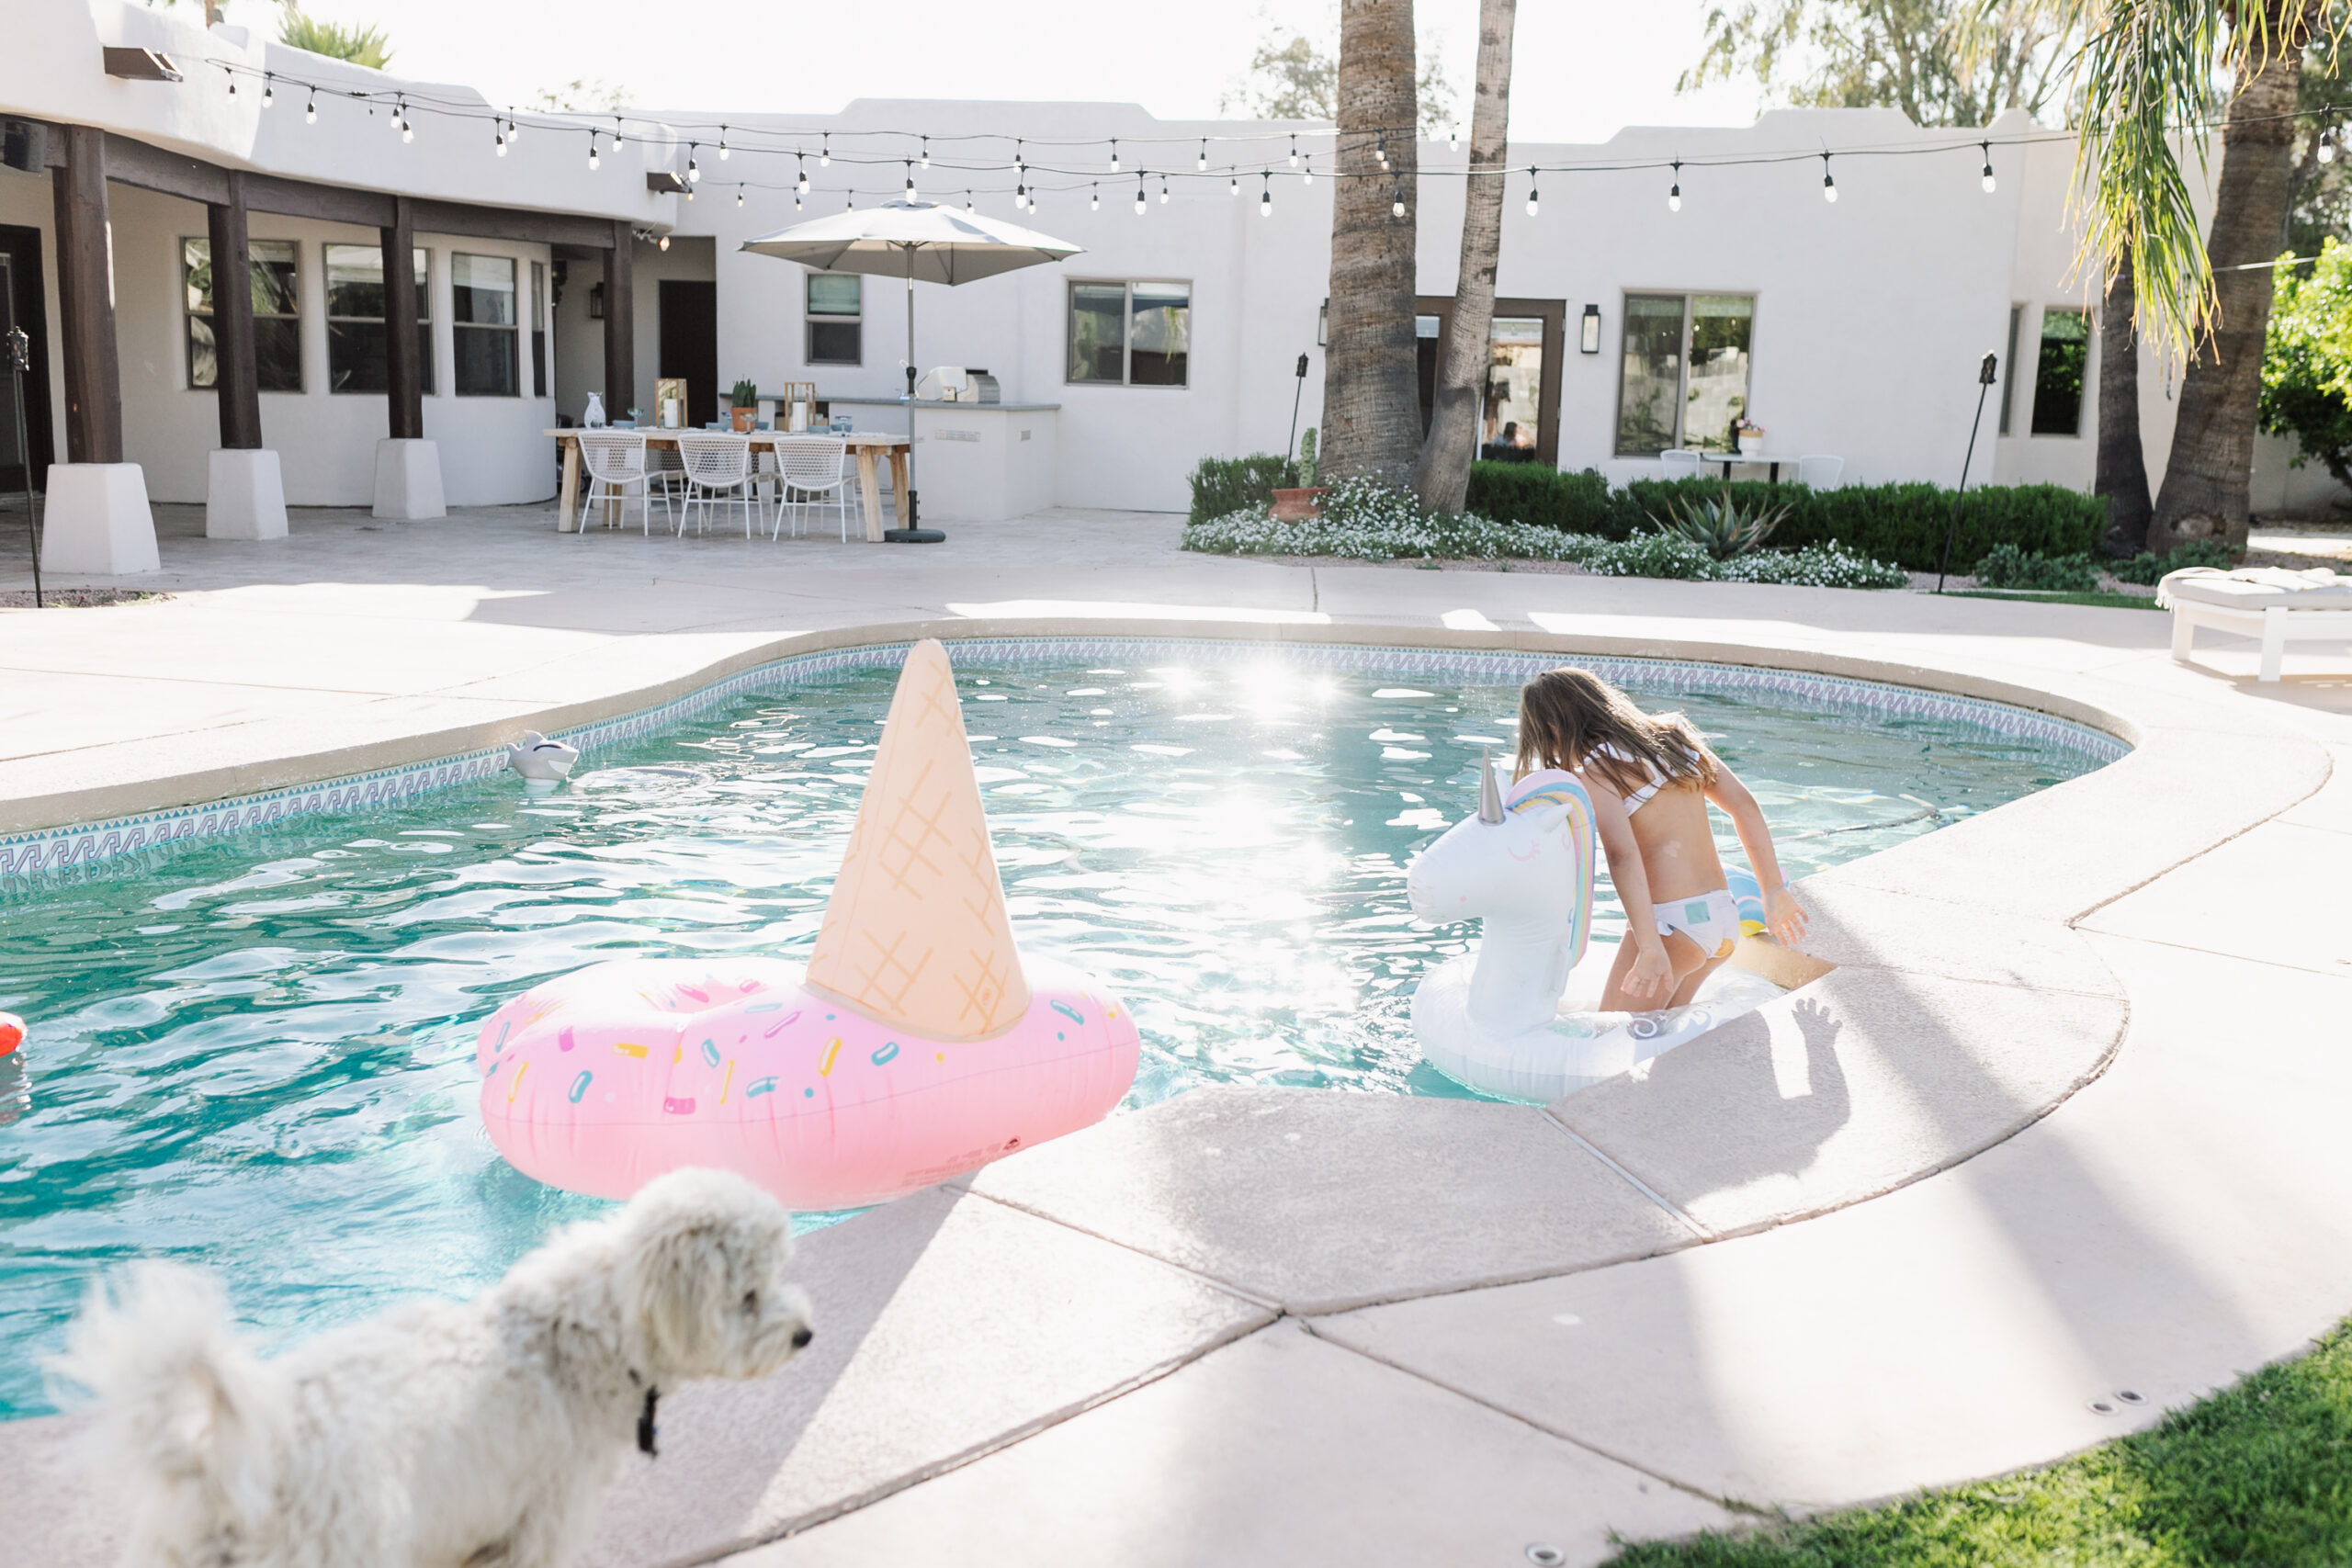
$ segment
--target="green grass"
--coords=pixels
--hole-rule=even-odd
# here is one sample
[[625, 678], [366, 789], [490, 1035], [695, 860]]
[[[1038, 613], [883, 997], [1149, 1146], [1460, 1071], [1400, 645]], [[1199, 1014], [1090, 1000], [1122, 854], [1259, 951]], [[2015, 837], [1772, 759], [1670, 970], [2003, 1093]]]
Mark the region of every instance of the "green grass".
[[2296, 1361], [2269, 1367], [2142, 1432], [2040, 1471], [1932, 1493], [1885, 1506], [1765, 1527], [1750, 1534], [1629, 1546], [1613, 1561], [1617, 1568], [1985, 1568], [2063, 1564], [2069, 1568], [2318, 1568], [2352, 1562], [2352, 1322], [2346, 1322]]
[[1984, 590], [1950, 591], [1945, 596], [2006, 600], [2043, 604], [2154, 610], [2160, 608], [2154, 597], [2132, 595], [2096, 591], [2074, 592], [2018, 592]]

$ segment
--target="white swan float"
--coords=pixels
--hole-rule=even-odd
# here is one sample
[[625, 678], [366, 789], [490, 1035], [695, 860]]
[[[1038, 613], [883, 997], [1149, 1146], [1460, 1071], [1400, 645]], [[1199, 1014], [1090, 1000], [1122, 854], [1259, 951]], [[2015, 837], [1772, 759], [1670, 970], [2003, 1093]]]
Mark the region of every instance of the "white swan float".
[[[1781, 986], [1730, 962], [1707, 977], [1690, 1006], [1646, 1013], [1602, 1012], [1597, 1008], [1618, 949], [1611, 943], [1588, 947], [1594, 862], [1593, 804], [1575, 775], [1554, 769], [1532, 772], [1504, 792], [1491, 765], [1482, 764], [1480, 807], [1419, 854], [1407, 870], [1413, 914], [1434, 924], [1479, 918], [1484, 929], [1477, 947], [1430, 970], [1416, 988], [1410, 1013], [1422, 1055], [1437, 1070], [1472, 1089], [1503, 1098], [1541, 1104], [1628, 1070], [1784, 993]], [[1749, 936], [1761, 930], [1761, 901], [1752, 876], [1735, 869], [1729, 875]]]
[[549, 738], [535, 730], [526, 730], [519, 741], [508, 745], [507, 764], [526, 781], [551, 785], [568, 776], [580, 755], [579, 750], [568, 744]]

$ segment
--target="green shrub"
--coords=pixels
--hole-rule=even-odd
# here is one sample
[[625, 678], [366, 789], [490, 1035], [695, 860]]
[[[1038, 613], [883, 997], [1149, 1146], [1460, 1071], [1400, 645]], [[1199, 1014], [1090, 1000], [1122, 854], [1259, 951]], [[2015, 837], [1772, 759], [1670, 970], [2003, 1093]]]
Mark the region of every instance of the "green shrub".
[[1587, 552], [1581, 563], [1594, 575], [1706, 581], [1716, 577], [1716, 561], [1705, 547], [1678, 535], [1651, 531], [1622, 542], [1610, 543]]
[[1973, 574], [1980, 587], [2052, 592], [2089, 592], [2098, 588], [2098, 573], [2086, 554], [2052, 558], [2020, 549], [2010, 543], [1996, 546], [1978, 561]]
[[1619, 516], [1609, 480], [1595, 468], [1566, 473], [1539, 463], [1476, 462], [1472, 464], [1465, 510], [1480, 515], [1556, 528], [1563, 532], [1624, 538], [1633, 531], [1634, 524]]
[[2239, 554], [2226, 544], [2217, 540], [2189, 540], [2170, 554], [2163, 558], [2143, 550], [2132, 559], [2111, 563], [2108, 569], [2109, 575], [2121, 581], [2144, 585], [2154, 585], [2166, 572], [2195, 567], [2231, 569], [2238, 563]]
[[1192, 497], [1188, 523], [1196, 524], [1250, 509], [1270, 510], [1273, 488], [1290, 488], [1291, 465], [1281, 456], [1261, 454], [1237, 458], [1203, 458], [1191, 478]]
[[1758, 550], [1719, 563], [1715, 574], [1719, 581], [1883, 591], [1908, 586], [1910, 574], [1902, 567], [1852, 553], [1835, 541], [1792, 551], [1781, 549]]
[[1732, 497], [1727, 485], [1719, 496], [1701, 501], [1684, 499], [1666, 516], [1650, 519], [1659, 531], [1683, 538], [1706, 548], [1716, 560], [1724, 560], [1751, 552], [1762, 545], [1792, 508], [1785, 502], [1764, 511], [1743, 507]]
[[[1775, 546], [1789, 549], [1839, 541], [1851, 551], [1917, 570], [1937, 570], [1952, 515], [1953, 491], [1924, 482], [1849, 487], [1826, 491], [1739, 480], [1728, 488], [1742, 509], [1784, 503], [1791, 509], [1773, 535]], [[1955, 566], [1980, 558], [1996, 545], [2011, 544], [2026, 551], [2055, 557], [2097, 549], [2105, 526], [2105, 502], [2057, 485], [1975, 488], [1962, 498], [1951, 559]], [[1722, 495], [1723, 480], [1634, 480], [1617, 493], [1621, 517], [1608, 532], [1622, 538], [1679, 504]]]
[[1295, 522], [1274, 522], [1263, 509], [1251, 508], [1186, 525], [1182, 547], [1190, 551], [1239, 555], [1327, 557], [1370, 561], [1403, 559], [1579, 559], [1587, 547], [1601, 542], [1515, 523], [1496, 523], [1470, 514], [1422, 517], [1411, 511], [1408, 507], [1362, 506], [1353, 521], [1337, 521], [1329, 516]]

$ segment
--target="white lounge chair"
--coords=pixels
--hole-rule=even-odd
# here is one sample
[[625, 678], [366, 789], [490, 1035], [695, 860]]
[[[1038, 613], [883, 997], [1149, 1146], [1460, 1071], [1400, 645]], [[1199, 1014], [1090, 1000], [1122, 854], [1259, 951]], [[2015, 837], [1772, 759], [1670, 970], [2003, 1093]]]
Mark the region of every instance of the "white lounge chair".
[[1797, 479], [1810, 489], [1826, 490], [1838, 488], [1844, 460], [1840, 457], [1826, 455], [1806, 455], [1800, 457], [1797, 466]]
[[1670, 479], [1698, 478], [1701, 470], [1701, 454], [1693, 449], [1668, 449], [1660, 454], [1665, 478]]
[[2280, 569], [2245, 569], [2227, 572], [2209, 568], [2190, 568], [2166, 574], [2158, 584], [2158, 604], [2173, 612], [2171, 656], [2182, 663], [2189, 660], [2195, 630], [2202, 627], [2260, 639], [2259, 682], [2277, 682], [2280, 678], [2284, 647], [2288, 641], [2352, 640], [2352, 576], [2323, 568], [2301, 571]]

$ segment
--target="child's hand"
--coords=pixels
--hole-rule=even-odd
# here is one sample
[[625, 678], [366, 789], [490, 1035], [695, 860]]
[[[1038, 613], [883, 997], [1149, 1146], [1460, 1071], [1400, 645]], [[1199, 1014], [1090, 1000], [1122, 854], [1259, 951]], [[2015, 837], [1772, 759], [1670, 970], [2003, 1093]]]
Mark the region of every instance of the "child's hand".
[[1665, 1000], [1673, 979], [1673, 968], [1661, 945], [1656, 942], [1644, 945], [1637, 945], [1635, 958], [1623, 983], [1628, 996], [1647, 998], [1655, 994], [1661, 1002]]
[[1801, 942], [1809, 921], [1805, 912], [1784, 886], [1763, 893], [1763, 907], [1767, 930], [1776, 942], [1786, 948], [1794, 948]]

